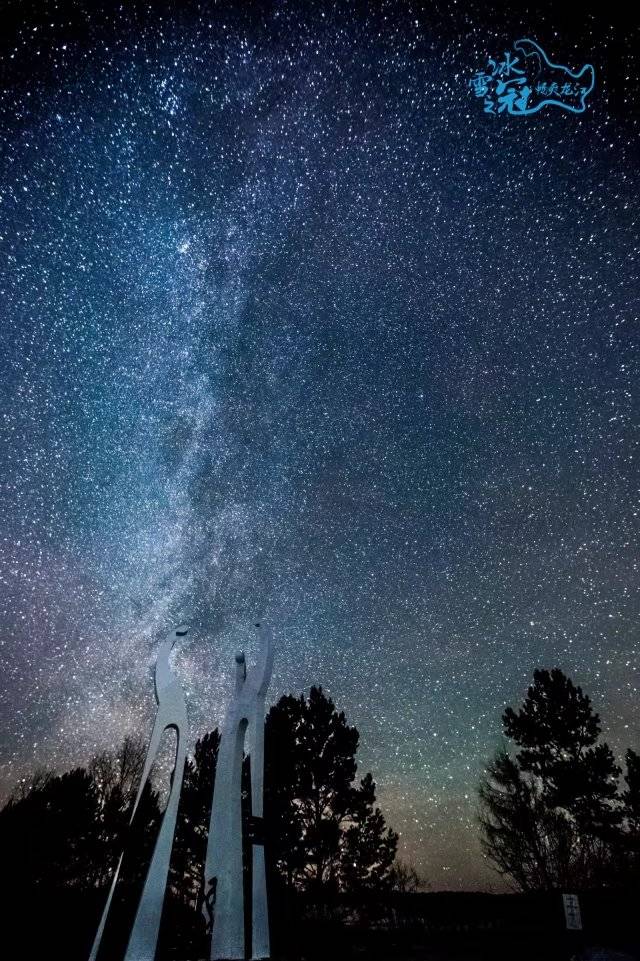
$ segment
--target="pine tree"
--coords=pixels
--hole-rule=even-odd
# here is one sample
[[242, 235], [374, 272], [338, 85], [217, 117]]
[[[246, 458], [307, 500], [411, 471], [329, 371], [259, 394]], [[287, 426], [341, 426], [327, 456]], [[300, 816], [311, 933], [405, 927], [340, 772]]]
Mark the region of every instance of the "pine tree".
[[571, 828], [565, 818], [546, 803], [540, 780], [524, 772], [505, 749], [500, 749], [489, 764], [479, 789], [481, 841], [484, 852], [502, 875], [521, 891], [547, 890], [565, 886], [570, 876]]
[[625, 776], [625, 780], [627, 787], [623, 794], [624, 814], [630, 832], [640, 837], [640, 756], [630, 748], [626, 753], [626, 764], [627, 772]]
[[357, 767], [355, 758], [359, 737], [357, 729], [348, 725], [344, 713], [338, 711], [320, 687], [312, 687], [308, 698], [285, 697], [268, 713], [265, 742], [265, 814], [268, 820], [268, 838], [270, 851], [280, 871], [290, 885], [313, 892], [319, 897], [342, 890], [371, 888], [387, 881], [397, 846], [397, 835], [386, 828], [383, 816], [375, 804], [375, 785], [369, 773], [358, 785], [354, 784]]
[[215, 729], [196, 741], [193, 756], [187, 759], [172, 855], [169, 882], [175, 894], [185, 902], [199, 909], [201, 905], [203, 875], [217, 759], [220, 741], [219, 731]]
[[385, 820], [380, 810], [375, 804], [375, 784], [369, 772], [360, 782], [360, 787], [355, 796], [350, 825], [343, 833], [340, 855], [340, 884], [343, 889], [354, 892], [378, 891], [382, 888], [391, 884], [393, 867], [398, 841], [398, 835], [390, 829], [386, 830]]
[[622, 795], [623, 809], [624, 829], [621, 835], [621, 850], [620, 855], [626, 866], [627, 872], [631, 880], [637, 883], [640, 878], [640, 755], [630, 749], [626, 753], [626, 773], [625, 778], [626, 788]]
[[589, 699], [560, 669], [536, 670], [523, 705], [517, 712], [508, 707], [502, 716], [505, 733], [519, 749], [513, 758], [504, 751], [498, 752], [480, 786], [481, 824], [485, 852], [499, 870], [523, 890], [555, 888], [570, 885], [602, 884], [607, 875], [607, 867], [617, 840], [622, 816], [617, 785], [620, 770], [608, 745], [598, 742], [601, 731], [600, 720]]

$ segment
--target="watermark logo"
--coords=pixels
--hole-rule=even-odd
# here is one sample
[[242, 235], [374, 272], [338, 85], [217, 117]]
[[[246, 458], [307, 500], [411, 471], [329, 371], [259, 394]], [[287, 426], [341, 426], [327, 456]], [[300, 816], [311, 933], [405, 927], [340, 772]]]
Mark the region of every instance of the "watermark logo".
[[578, 72], [573, 72], [567, 67], [552, 63], [539, 45], [530, 39], [520, 39], [513, 44], [515, 53], [505, 50], [503, 60], [488, 58], [486, 70], [478, 70], [467, 84], [477, 98], [483, 99], [484, 113], [524, 116], [533, 115], [549, 104], [574, 113], [583, 113], [586, 108], [586, 99], [595, 86], [595, 70], [591, 64], [585, 64]]

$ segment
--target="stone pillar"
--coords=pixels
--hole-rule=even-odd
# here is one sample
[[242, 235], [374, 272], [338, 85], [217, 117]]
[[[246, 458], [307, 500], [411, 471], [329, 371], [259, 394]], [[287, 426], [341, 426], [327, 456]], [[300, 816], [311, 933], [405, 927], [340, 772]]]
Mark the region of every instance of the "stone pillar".
[[[264, 720], [264, 705], [273, 663], [272, 646], [268, 632], [262, 627], [262, 650], [260, 663], [252, 673], [247, 673], [244, 652], [236, 656], [235, 687], [223, 726], [217, 764], [205, 867], [205, 899], [212, 906], [213, 922], [210, 958], [237, 961], [246, 957], [244, 930], [244, 903], [242, 857], [241, 781], [244, 744], [247, 727], [251, 724], [253, 743], [251, 762], [253, 816], [262, 821]], [[263, 845], [253, 845], [253, 924], [254, 956], [264, 958], [269, 957], [269, 941]]]
[[266, 655], [268, 662], [263, 673], [263, 683], [256, 695], [252, 722], [253, 736], [251, 752], [251, 777], [253, 840], [252, 847], [252, 959], [265, 959], [270, 957], [270, 944], [267, 893], [264, 848], [263, 812], [264, 737], [265, 725], [265, 699], [272, 668], [272, 651], [270, 647]]
[[[183, 693], [179, 683], [169, 666], [169, 654], [177, 640], [186, 635], [188, 628], [182, 627], [175, 630], [161, 646], [157, 658], [155, 676], [155, 687], [158, 709], [150, 740], [141, 781], [129, 823], [133, 823], [141, 797], [150, 775], [165, 729], [175, 729], [177, 738], [175, 766], [169, 796], [140, 899], [123, 961], [154, 961], [166, 886], [186, 756], [187, 715]], [[123, 859], [124, 851], [118, 864], [88, 961], [102, 960], [100, 950], [103, 935]], [[104, 961], [117, 961], [111, 957]]]

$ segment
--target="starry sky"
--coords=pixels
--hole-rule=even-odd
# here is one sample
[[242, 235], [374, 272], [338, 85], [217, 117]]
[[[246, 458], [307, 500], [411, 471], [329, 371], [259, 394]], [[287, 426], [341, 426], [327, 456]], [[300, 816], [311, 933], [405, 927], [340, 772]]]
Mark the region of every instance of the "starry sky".
[[[401, 851], [435, 888], [497, 888], [479, 850], [475, 791], [484, 764], [501, 741], [501, 711], [522, 700], [534, 668], [560, 666], [591, 695], [615, 752], [638, 749], [637, 380], [640, 18], [584, 12], [573, 19], [556, 4], [415, 3], [48, 2], [4, 3], [0, 71], [1, 662], [0, 769], [3, 796], [39, 765], [65, 769], [118, 742], [127, 731], [147, 732], [154, 710], [152, 670], [159, 637], [182, 620], [192, 626], [174, 661], [187, 695], [193, 738], [221, 722], [235, 653], [260, 615], [273, 625], [277, 648], [271, 699], [321, 683], [361, 733], [360, 770], [372, 769], [388, 822], [401, 833]], [[485, 115], [468, 79], [523, 36], [536, 39], [553, 61], [596, 68], [596, 87], [581, 116], [550, 107], [531, 117]]]

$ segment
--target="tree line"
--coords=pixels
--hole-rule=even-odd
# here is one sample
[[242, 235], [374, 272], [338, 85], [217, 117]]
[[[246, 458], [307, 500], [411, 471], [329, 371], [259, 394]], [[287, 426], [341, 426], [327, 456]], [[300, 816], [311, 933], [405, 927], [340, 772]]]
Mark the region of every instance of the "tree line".
[[[294, 915], [302, 903], [320, 912], [336, 898], [369, 896], [397, 887], [418, 885], [417, 875], [396, 859], [398, 835], [388, 827], [376, 801], [376, 786], [370, 773], [358, 778], [356, 757], [359, 735], [320, 687], [312, 687], [308, 696], [284, 696], [267, 714], [265, 732], [265, 790], [264, 823], [272, 913], [276, 919]], [[87, 929], [78, 938], [78, 955], [90, 944], [109, 883], [124, 845], [129, 853], [114, 903], [124, 937], [142, 885], [162, 814], [161, 794], [149, 785], [142, 798], [135, 833], [129, 829], [129, 818], [144, 763], [146, 744], [128, 736], [117, 750], [101, 752], [87, 765], [62, 774], [39, 772], [23, 784], [0, 812], [0, 844], [4, 865], [0, 896], [14, 923], [21, 924], [35, 910], [49, 916], [53, 905], [60, 905], [53, 923], [68, 911]], [[186, 764], [160, 939], [160, 956], [206, 956], [206, 927], [202, 911], [204, 862], [220, 735], [216, 729], [200, 738]], [[243, 783], [246, 884], [250, 886], [250, 767], [245, 760]], [[39, 931], [28, 932], [38, 941]]]
[[484, 853], [496, 870], [516, 889], [524, 892], [619, 887], [640, 882], [640, 756], [632, 749], [626, 750], [624, 779], [610, 746], [601, 740], [602, 725], [589, 697], [558, 668], [550, 670], [537, 670], [522, 706], [516, 711], [508, 706], [502, 717], [505, 738], [512, 742], [501, 747], [488, 765], [479, 787], [481, 837]]
[[[640, 880], [640, 755], [627, 750], [625, 775], [602, 737], [601, 721], [588, 696], [558, 669], [538, 671], [520, 709], [507, 708], [502, 716], [505, 742], [489, 763], [479, 786], [479, 822], [484, 856], [514, 889], [531, 893], [639, 886]], [[358, 777], [356, 757], [360, 735], [320, 687], [313, 687], [307, 696], [284, 696], [267, 714], [265, 733], [265, 842], [274, 946], [289, 957], [301, 956], [294, 942], [301, 918], [331, 925], [353, 907], [361, 924], [379, 926], [382, 916], [415, 909], [404, 898], [422, 884], [413, 868], [397, 860], [398, 835], [388, 827], [378, 805], [372, 774]], [[99, 753], [88, 765], [60, 774], [43, 770], [21, 785], [0, 813], [0, 848], [3, 858], [0, 895], [9, 938], [16, 933], [25, 957], [42, 955], [54, 943], [64, 943], [68, 959], [87, 957], [112, 874], [124, 845], [128, 852], [115, 903], [124, 939], [135, 908], [162, 815], [162, 794], [148, 784], [141, 801], [135, 832], [129, 828], [129, 818], [144, 763], [146, 744], [128, 736], [117, 750]], [[203, 870], [220, 735], [216, 729], [200, 738], [187, 761], [163, 915], [158, 958], [207, 956], [207, 941], [203, 902]], [[250, 888], [250, 765], [245, 762], [243, 775], [245, 882]]]

